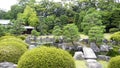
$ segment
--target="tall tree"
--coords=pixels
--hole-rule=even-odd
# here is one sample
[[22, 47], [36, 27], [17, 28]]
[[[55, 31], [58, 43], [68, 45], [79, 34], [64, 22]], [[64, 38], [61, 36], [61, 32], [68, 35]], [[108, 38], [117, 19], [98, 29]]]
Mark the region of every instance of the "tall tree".
[[14, 4], [16, 5], [12, 5], [11, 8], [10, 13], [11, 19], [17, 19], [17, 15], [20, 13], [23, 13], [24, 9], [24, 7], [22, 6], [17, 5], [19, 4]]
[[96, 26], [92, 27], [89, 31], [89, 34], [88, 32], [90, 42], [102, 43], [103, 38], [104, 34], [103, 35], [104, 31], [104, 27], [102, 26]]
[[6, 35], [5, 34], [5, 27], [4, 26], [0, 24], [0, 36]]
[[96, 26], [101, 26], [102, 24], [101, 16], [98, 11], [94, 11], [93, 13], [87, 14], [84, 18], [82, 24], [81, 22], [81, 26], [82, 28], [84, 33], [87, 34], [88, 34], [88, 32], [90, 29], [92, 27], [98, 25]]
[[18, 14], [18, 19], [19, 19], [23, 20], [25, 25], [36, 26], [38, 25], [39, 20], [35, 10], [29, 6], [25, 6], [27, 7], [25, 8], [23, 13]]
[[80, 38], [77, 26], [74, 24], [69, 24], [65, 26], [64, 25], [63, 32], [63, 37], [66, 42], [72, 42], [73, 45], [75, 45], [74, 42], [78, 40]]
[[62, 31], [60, 27], [59, 26], [55, 26], [52, 33], [54, 36], [61, 36], [62, 35]]
[[21, 35], [23, 32], [24, 31], [25, 31], [24, 27], [21, 20], [16, 20], [12, 21], [14, 22], [11, 27], [10, 30], [11, 34], [17, 35]]
[[0, 19], [5, 19], [6, 17], [5, 16], [7, 12], [3, 11], [5, 10], [0, 10]]

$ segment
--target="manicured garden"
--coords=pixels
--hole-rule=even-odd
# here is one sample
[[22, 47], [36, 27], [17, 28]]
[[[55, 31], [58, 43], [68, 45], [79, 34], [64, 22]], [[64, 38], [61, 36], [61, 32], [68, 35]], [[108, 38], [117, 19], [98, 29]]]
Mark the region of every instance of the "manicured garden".
[[[60, 0], [60, 2], [55, 2], [59, 0], [17, 0], [18, 3], [15, 4], [11, 6], [10, 10], [6, 11], [5, 10], [0, 8], [0, 68], [8, 68], [6, 67], [13, 68], [120, 68], [120, 0]], [[13, 66], [9, 66], [9, 65], [9, 64]], [[9, 4], [4, 4], [7, 5]]]

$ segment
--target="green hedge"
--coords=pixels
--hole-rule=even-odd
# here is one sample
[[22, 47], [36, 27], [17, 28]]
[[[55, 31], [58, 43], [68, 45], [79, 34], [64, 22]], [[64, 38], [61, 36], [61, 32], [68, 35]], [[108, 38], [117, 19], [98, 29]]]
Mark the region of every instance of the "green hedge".
[[18, 63], [18, 68], [75, 68], [75, 65], [74, 60], [71, 55], [67, 52], [63, 50], [52, 47], [46, 47], [42, 46], [44, 47], [35, 48], [24, 53], [22, 57], [20, 59]]
[[0, 41], [4, 39], [11, 38], [17, 38], [14, 36], [2, 36], [1, 38], [0, 36]]
[[28, 44], [26, 43], [22, 40], [16, 37], [12, 36], [4, 36], [0, 38], [0, 42], [17, 42], [24, 45], [28, 48]]
[[111, 33], [113, 33], [119, 31], [119, 29], [117, 28], [112, 28], [108, 31]]
[[120, 68], [120, 56], [118, 56], [111, 58], [111, 59], [108, 65], [108, 68]]
[[120, 55], [119, 50], [119, 46], [115, 46], [117, 47], [113, 46], [113, 49], [108, 52], [107, 55], [107, 56], [114, 57]]
[[0, 62], [4, 62], [5, 61], [15, 63], [17, 63], [22, 54], [26, 51], [27, 51], [27, 49], [25, 45], [19, 43], [14, 41], [15, 42], [10, 42], [12, 41], [8, 42], [0, 42]]
[[114, 32], [116, 33], [112, 34], [110, 39], [116, 41], [118, 44], [120, 40], [120, 31], [117, 31], [119, 32]]

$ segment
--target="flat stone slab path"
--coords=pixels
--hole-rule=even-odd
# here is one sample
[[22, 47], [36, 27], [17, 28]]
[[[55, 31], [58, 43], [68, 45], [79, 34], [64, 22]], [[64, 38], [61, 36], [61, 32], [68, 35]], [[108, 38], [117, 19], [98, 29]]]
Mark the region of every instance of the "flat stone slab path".
[[86, 59], [97, 59], [97, 58], [94, 52], [91, 48], [85, 47], [83, 47], [83, 52], [85, 60]]

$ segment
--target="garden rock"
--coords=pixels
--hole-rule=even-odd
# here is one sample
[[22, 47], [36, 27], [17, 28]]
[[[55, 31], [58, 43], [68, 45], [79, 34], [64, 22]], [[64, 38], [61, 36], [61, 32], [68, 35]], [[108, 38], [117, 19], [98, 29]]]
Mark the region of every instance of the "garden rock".
[[88, 68], [102, 68], [102, 65], [98, 62], [97, 61], [92, 59], [88, 59], [87, 61], [86, 59], [86, 64]]
[[110, 57], [105, 55], [98, 55], [98, 59], [100, 60], [109, 61], [110, 59]]
[[81, 51], [75, 52], [73, 59], [74, 58], [76, 60], [83, 60], [84, 58], [84, 56], [82, 52]]
[[107, 45], [101, 45], [100, 47], [100, 51], [107, 52], [109, 51], [109, 46]]
[[10, 62], [4, 62], [0, 63], [0, 68], [17, 68], [17, 65]]
[[107, 44], [108, 42], [108, 40], [107, 39], [103, 39], [103, 43]]
[[82, 48], [82, 46], [77, 46], [77, 51], [83, 51]]
[[100, 50], [95, 43], [90, 43], [90, 47], [92, 48], [94, 52], [100, 52]]
[[91, 48], [85, 47], [83, 47], [83, 51], [85, 59], [96, 59], [97, 58], [94, 52]]
[[26, 38], [25, 41], [27, 44], [31, 44], [29, 43], [31, 42], [29, 38]]

